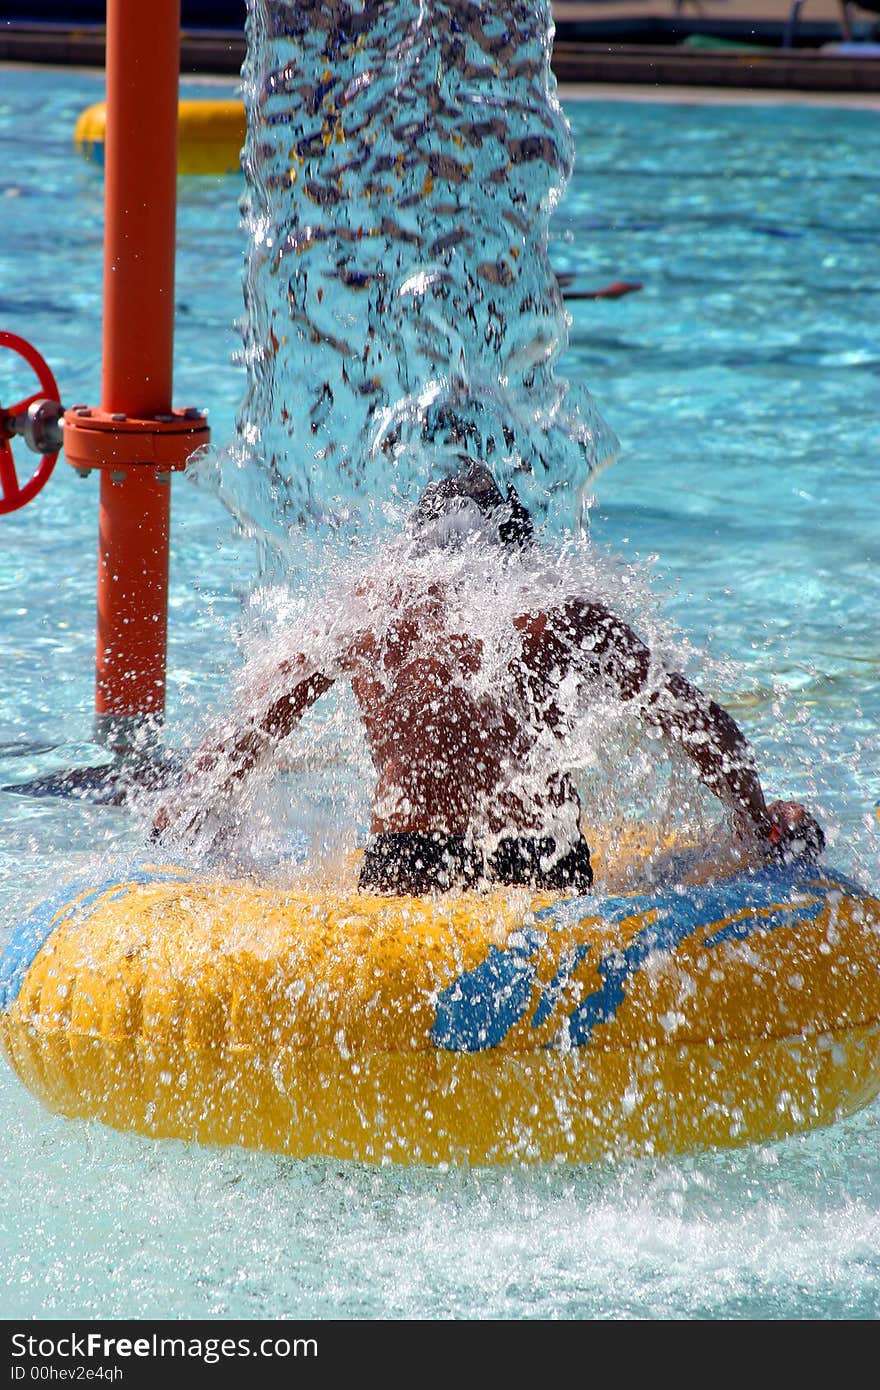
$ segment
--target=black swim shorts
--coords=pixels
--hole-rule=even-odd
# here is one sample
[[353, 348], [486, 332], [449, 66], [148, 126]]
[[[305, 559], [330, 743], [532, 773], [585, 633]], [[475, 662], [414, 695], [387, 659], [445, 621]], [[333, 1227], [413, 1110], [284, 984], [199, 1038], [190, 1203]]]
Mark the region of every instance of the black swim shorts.
[[359, 878], [359, 887], [366, 891], [397, 896], [420, 895], [440, 890], [493, 885], [526, 886], [537, 889], [562, 890], [576, 894], [590, 891], [593, 879], [588, 846], [582, 838], [558, 858], [555, 840], [550, 837], [504, 837], [491, 853], [485, 855], [461, 836], [438, 833], [397, 832], [374, 835], [366, 848]]

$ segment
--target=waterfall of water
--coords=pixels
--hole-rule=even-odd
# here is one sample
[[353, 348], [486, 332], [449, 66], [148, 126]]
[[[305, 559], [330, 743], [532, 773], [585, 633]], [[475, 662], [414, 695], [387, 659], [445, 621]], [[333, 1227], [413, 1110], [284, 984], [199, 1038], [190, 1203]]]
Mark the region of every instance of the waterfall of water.
[[557, 532], [583, 526], [585, 488], [618, 447], [587, 393], [555, 375], [570, 321], [547, 253], [549, 221], [570, 177], [574, 147], [550, 65], [553, 28], [548, 0], [296, 0], [250, 0], [244, 86], [247, 115], [245, 223], [249, 235], [243, 329], [248, 384], [232, 445], [204, 461], [200, 473], [289, 573], [304, 535], [341, 538], [348, 546], [399, 520], [426, 483], [463, 451], [488, 462], [502, 488], [512, 481], [535, 517]]

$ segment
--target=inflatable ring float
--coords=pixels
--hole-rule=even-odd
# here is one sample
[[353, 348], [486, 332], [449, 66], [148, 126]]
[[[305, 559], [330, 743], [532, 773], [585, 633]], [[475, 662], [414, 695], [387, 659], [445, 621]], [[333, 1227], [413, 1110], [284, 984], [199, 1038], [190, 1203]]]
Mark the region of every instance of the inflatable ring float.
[[[243, 102], [239, 100], [193, 99], [180, 101], [178, 105], [178, 173], [182, 175], [219, 175], [236, 174], [241, 171], [241, 152], [246, 138], [246, 117]], [[98, 102], [81, 111], [74, 128], [74, 145], [86, 159], [103, 166], [106, 128], [106, 102]]]
[[688, 1152], [777, 1139], [831, 1123], [869, 1103], [880, 1090], [880, 901], [840, 874], [805, 865], [736, 872], [713, 881], [570, 899], [520, 889], [394, 900], [348, 889], [311, 891], [212, 879], [180, 868], [146, 864], [127, 868], [105, 883], [65, 888], [17, 924], [0, 959], [0, 1040], [19, 1078], [54, 1111], [157, 1137], [385, 1164], [577, 1162]]

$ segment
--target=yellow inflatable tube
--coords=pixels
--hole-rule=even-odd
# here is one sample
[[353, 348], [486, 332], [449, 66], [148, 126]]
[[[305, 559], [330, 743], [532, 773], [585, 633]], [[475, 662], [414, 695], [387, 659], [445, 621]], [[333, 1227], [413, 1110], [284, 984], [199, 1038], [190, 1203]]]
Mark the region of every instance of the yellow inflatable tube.
[[63, 891], [18, 924], [0, 960], [0, 1041], [21, 1080], [53, 1110], [152, 1136], [384, 1164], [579, 1162], [692, 1151], [777, 1139], [832, 1122], [866, 1105], [880, 1091], [880, 902], [840, 875], [803, 867], [736, 874], [713, 883], [565, 901], [520, 890], [396, 900], [346, 890], [310, 892], [212, 880], [177, 869], [144, 864], [97, 886]]
[[[184, 175], [225, 175], [241, 172], [240, 157], [246, 134], [246, 120], [243, 102], [239, 100], [200, 99], [180, 101], [178, 111], [178, 173]], [[106, 122], [106, 102], [99, 102], [87, 108], [80, 114], [74, 129], [74, 144], [83, 156], [93, 162], [103, 165]]]

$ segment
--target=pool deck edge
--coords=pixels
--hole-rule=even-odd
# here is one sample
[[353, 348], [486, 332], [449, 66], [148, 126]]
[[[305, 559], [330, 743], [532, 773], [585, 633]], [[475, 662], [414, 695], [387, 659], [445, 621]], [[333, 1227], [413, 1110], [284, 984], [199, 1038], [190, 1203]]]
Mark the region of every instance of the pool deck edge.
[[[553, 49], [553, 69], [558, 83], [583, 87], [594, 84], [663, 88], [715, 88], [880, 96], [880, 61], [803, 49], [749, 51], [749, 46], [690, 51], [670, 45], [557, 41]], [[0, 62], [104, 68], [105, 32], [104, 26], [5, 22], [0, 28]], [[237, 31], [183, 31], [181, 37], [181, 75], [239, 75], [246, 50], [245, 36]]]

